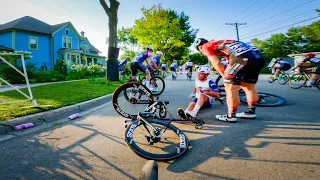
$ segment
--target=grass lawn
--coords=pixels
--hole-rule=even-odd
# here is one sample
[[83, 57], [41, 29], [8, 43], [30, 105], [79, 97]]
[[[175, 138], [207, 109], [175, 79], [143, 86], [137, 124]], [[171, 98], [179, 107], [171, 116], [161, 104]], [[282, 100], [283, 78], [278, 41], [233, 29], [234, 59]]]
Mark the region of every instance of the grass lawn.
[[[120, 84], [119, 82], [111, 82], [110, 80], [108, 84], [93, 84], [88, 82], [88, 80], [84, 80], [82, 81], [61, 83], [59, 84], [54, 84], [32, 87], [32, 91], [34, 96], [38, 103], [41, 108], [25, 108], [32, 106], [31, 101], [21, 102], [9, 104], [0, 104], [0, 121], [7, 120], [27, 115], [50, 110], [74, 104], [92, 99], [113, 93], [114, 91]], [[9, 102], [26, 99], [23, 95], [14, 90], [15, 91], [0, 92], [0, 98], [1, 98]], [[27, 88], [20, 89], [25, 93], [28, 94]]]

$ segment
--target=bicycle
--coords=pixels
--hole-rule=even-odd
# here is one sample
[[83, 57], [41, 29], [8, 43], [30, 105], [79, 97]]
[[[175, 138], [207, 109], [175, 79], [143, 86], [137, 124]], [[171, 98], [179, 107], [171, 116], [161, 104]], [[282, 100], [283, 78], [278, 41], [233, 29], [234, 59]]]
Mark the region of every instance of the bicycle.
[[177, 79], [177, 73], [172, 71], [171, 73], [172, 79], [173, 81]]
[[281, 71], [277, 79], [274, 79], [274, 74], [271, 74], [269, 78], [268, 77], [268, 82], [271, 83], [272, 83], [277, 80], [278, 80], [279, 84], [283, 85], [285, 84], [289, 81], [290, 77], [288, 73]]
[[[293, 74], [290, 78], [288, 83], [290, 87], [294, 89], [298, 89], [304, 86], [305, 86], [306, 82], [310, 80], [311, 78], [311, 73], [315, 72], [316, 68], [312, 67], [314, 68], [309, 68], [304, 70], [303, 69], [301, 73]], [[318, 78], [313, 86], [317, 87], [320, 91], [320, 77], [318, 77]]]
[[[262, 92], [258, 92], [259, 98], [259, 99], [257, 102], [256, 106], [261, 107], [272, 107], [281, 106], [285, 104], [286, 103], [286, 99], [280, 96], [269, 93]], [[221, 84], [221, 80], [223, 82], [221, 75], [216, 79], [216, 83], [218, 87], [220, 94], [222, 97], [221, 99], [225, 99], [226, 98], [226, 94], [223, 85], [219, 85]], [[247, 101], [245, 93], [243, 89], [240, 89], [239, 92], [240, 101], [247, 104]]]
[[189, 70], [187, 73], [187, 80], [191, 81], [192, 79], [192, 74]]

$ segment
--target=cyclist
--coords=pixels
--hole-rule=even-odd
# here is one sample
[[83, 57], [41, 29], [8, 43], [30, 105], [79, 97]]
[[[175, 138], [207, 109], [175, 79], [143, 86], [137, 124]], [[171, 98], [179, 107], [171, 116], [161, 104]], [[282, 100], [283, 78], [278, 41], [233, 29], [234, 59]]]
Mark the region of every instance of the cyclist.
[[210, 68], [207, 66], [200, 66], [197, 70], [198, 75], [195, 81], [195, 87], [193, 93], [188, 98], [193, 100], [189, 103], [187, 110], [183, 110], [182, 108], [178, 108], [177, 113], [182, 119], [187, 119], [187, 117], [196, 117], [197, 114], [200, 109], [205, 107], [209, 108], [211, 107], [213, 102], [213, 98], [208, 98], [210, 97], [214, 97], [219, 98], [219, 92], [217, 87], [214, 81], [210, 80], [208, 77], [210, 73]]
[[289, 70], [291, 67], [290, 63], [287, 61], [286, 61], [281, 58], [280, 59], [276, 59], [274, 62], [274, 63], [270, 69], [273, 69], [277, 63], [278, 64], [281, 65], [277, 68], [275, 68], [275, 73], [274, 78], [275, 80], [279, 78], [278, 77], [280, 73], [281, 72]]
[[123, 59], [123, 61], [119, 63], [118, 68], [119, 66], [119, 73], [121, 76], [123, 72], [123, 68], [125, 65], [127, 69], [129, 69], [127, 64], [130, 59], [129, 55], [128, 57], [127, 55], [124, 61]]
[[176, 70], [178, 66], [177, 61], [178, 60], [174, 60], [172, 64], [170, 66], [170, 70], [174, 77], [177, 77]]
[[181, 75], [182, 73], [182, 66], [179, 66], [179, 71]]
[[303, 64], [309, 61], [310, 62], [314, 65], [315, 65], [316, 70], [312, 73], [312, 75], [310, 81], [307, 82], [305, 86], [308, 87], [312, 87], [312, 86], [316, 81], [318, 77], [318, 76], [320, 73], [320, 58], [318, 57], [314, 57], [317, 55], [314, 53], [309, 53], [305, 54], [305, 56], [306, 58], [292, 69], [294, 70], [299, 67]]
[[162, 71], [162, 77], [165, 78], [166, 77], [167, 69], [166, 65], [167, 67], [166, 63], [162, 63], [161, 67]]
[[[240, 41], [231, 40], [227, 40], [209, 41], [203, 38], [198, 38], [196, 42], [196, 48], [201, 52], [208, 57], [214, 67], [224, 79], [224, 84], [226, 93], [226, 97], [228, 109], [227, 115], [216, 115], [216, 118], [221, 121], [233, 122], [237, 122], [237, 117], [244, 118], [256, 118], [255, 110], [256, 108], [255, 104], [259, 99], [259, 97], [255, 87], [260, 71], [263, 67], [265, 63], [262, 54], [259, 50], [252, 47]], [[241, 113], [236, 113], [240, 102], [238, 91], [239, 91], [241, 87], [244, 90], [248, 101], [248, 111]], [[228, 64], [225, 70], [221, 62], [218, 58], [218, 56], [224, 56], [224, 58], [228, 60]]]
[[146, 48], [146, 50], [142, 52], [133, 59], [131, 65], [132, 75], [132, 79], [135, 80], [136, 80], [136, 76], [138, 69], [146, 74], [146, 79], [145, 83], [146, 87], [150, 88], [150, 73], [148, 69], [143, 63], [144, 62], [146, 62], [147, 66], [151, 69], [153, 69], [149, 64], [147, 59], [149, 58], [152, 59], [152, 53], [154, 49], [151, 45], [148, 45]]
[[149, 64], [152, 68], [158, 70], [156, 71], [161, 71], [160, 67], [159, 69], [160, 65], [160, 61], [161, 57], [163, 54], [161, 51], [157, 51], [156, 53], [156, 57], [155, 55], [151, 60], [150, 58]]
[[192, 76], [192, 70], [193, 64], [191, 60], [188, 60], [188, 62], [186, 62], [186, 68], [184, 68], [188, 71], [186, 72], [191, 74], [189, 75]]

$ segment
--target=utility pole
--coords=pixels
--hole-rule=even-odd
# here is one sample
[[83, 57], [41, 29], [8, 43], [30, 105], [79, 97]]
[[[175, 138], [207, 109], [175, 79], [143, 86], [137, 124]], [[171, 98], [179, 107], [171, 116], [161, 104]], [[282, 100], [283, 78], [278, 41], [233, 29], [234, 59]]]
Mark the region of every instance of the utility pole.
[[235, 22], [237, 23], [226, 23], [226, 25], [231, 25], [236, 27], [237, 37], [238, 42], [239, 40], [239, 35], [238, 30], [238, 26], [242, 25], [246, 25], [248, 23], [241, 23]]

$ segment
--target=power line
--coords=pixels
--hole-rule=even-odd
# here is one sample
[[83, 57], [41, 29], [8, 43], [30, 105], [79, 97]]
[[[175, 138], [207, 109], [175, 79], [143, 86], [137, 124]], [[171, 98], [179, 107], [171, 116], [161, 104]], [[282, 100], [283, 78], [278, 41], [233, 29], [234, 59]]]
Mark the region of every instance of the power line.
[[285, 13], [297, 8], [309, 3], [313, 2], [314, 1], [316, 0], [311, 0], [307, 2], [300, 5], [296, 6], [295, 7], [280, 13], [265, 19], [249, 25], [244, 28], [251, 26], [262, 22], [273, 18], [277, 16]]
[[264, 5], [260, 8], [246, 16], [242, 18], [242, 19], [246, 18], [259, 11], [264, 8], [276, 0], [273, 0], [268, 3]]
[[240, 25], [246, 25], [246, 23], [241, 23], [235, 22], [237, 23], [226, 23], [226, 25], [231, 25], [236, 27], [237, 39], [239, 42], [239, 38], [238, 27]]
[[[256, 1], [250, 6], [238, 14], [229, 20], [233, 20], [233, 19], [241, 14], [250, 8], [258, 2], [262, 0], [258, 0]], [[218, 28], [216, 32], [220, 32], [219, 31], [225, 24], [224, 24]], [[220, 35], [221, 33], [218, 34]]]
[[317, 16], [312, 18], [311, 18], [298, 22], [285, 26], [272, 30], [262, 33], [247, 37], [241, 39], [241, 40], [246, 39], [257, 36], [271, 32], [281, 29], [287, 27], [297, 24], [308, 21], [314, 19], [318, 18], [319, 17], [320, 17], [320, 16]]
[[247, 34], [249, 34], [253, 32], [255, 32], [259, 30], [264, 29], [273, 25], [278, 24], [282, 22], [284, 22], [290, 19], [295, 18], [293, 19], [298, 19], [293, 17], [295, 17], [300, 16], [306, 14], [310, 14], [310, 12], [313, 13], [315, 12], [309, 10], [306, 12], [302, 13], [295, 16], [293, 16], [289, 18], [285, 19], [281, 21], [279, 21], [275, 23], [269, 25], [255, 30], [248, 33], [244, 33]]

